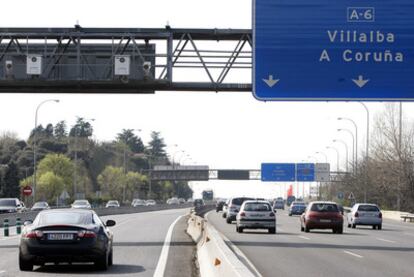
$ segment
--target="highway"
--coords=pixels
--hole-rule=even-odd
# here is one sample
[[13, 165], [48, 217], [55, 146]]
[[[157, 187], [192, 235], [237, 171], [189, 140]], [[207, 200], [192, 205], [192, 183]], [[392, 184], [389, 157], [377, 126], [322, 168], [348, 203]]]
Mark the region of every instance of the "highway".
[[251, 269], [255, 269], [258, 276], [348, 276], [405, 276], [410, 277], [414, 276], [414, 224], [404, 223], [385, 219], [383, 223], [383, 230], [373, 230], [369, 227], [358, 227], [354, 229], [349, 229], [344, 224], [344, 234], [334, 234], [329, 230], [313, 230], [309, 233], [300, 232], [299, 216], [288, 217], [286, 210], [277, 210], [277, 235], [268, 234], [266, 230], [246, 230], [241, 235], [235, 231], [235, 223], [229, 224], [221, 217], [222, 213], [211, 212], [207, 213], [207, 219], [222, 234], [231, 242], [229, 244], [235, 252], [241, 251], [240, 257]]
[[[8, 238], [0, 237], [0, 277], [9, 276], [55, 276], [60, 275], [115, 276], [162, 276], [164, 272], [166, 276], [179, 276], [176, 269], [169, 260], [174, 259], [185, 258], [187, 261], [178, 261], [182, 266], [177, 268], [188, 276], [191, 276], [192, 266], [191, 261], [185, 254], [193, 251], [193, 245], [190, 239], [186, 237], [184, 232], [185, 224], [185, 216], [189, 211], [189, 209], [177, 209], [152, 212], [107, 216], [101, 218], [104, 219], [112, 219], [116, 221], [117, 225], [111, 228], [114, 233], [114, 265], [107, 271], [96, 271], [92, 264], [58, 265], [48, 265], [41, 267], [35, 267], [33, 272], [20, 272], [18, 266], [18, 250], [19, 236], [13, 236]], [[170, 233], [171, 244], [169, 248], [165, 246], [165, 241], [167, 237], [167, 233]], [[175, 223], [174, 227], [170, 227]]]

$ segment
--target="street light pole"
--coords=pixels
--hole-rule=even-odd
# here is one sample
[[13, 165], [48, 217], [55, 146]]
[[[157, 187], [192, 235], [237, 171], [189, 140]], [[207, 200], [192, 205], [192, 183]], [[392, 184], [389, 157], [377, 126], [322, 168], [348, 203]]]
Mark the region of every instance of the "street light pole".
[[337, 155], [337, 172], [338, 174], [340, 170], [339, 167], [339, 159], [340, 161], [339, 156], [339, 150], [338, 152], [337, 148], [331, 146], [327, 146], [326, 149], [330, 149], [335, 150], [335, 151]]
[[38, 123], [38, 112], [41, 106], [46, 103], [48, 102], [52, 102], [59, 103], [60, 100], [56, 99], [47, 99], [38, 104], [37, 108], [36, 106], [35, 117], [35, 126], [33, 136], [33, 166], [34, 170], [33, 177], [33, 203], [37, 202], [36, 201], [36, 180], [37, 178], [36, 173], [37, 175], [36, 167], [37, 157], [36, 148], [37, 140], [36, 142], [37, 137], [36, 136], [37, 130], [36, 130]]
[[349, 170], [348, 163], [349, 165], [348, 154], [348, 146], [344, 141], [335, 139], [333, 140], [334, 144], [336, 142], [342, 143], [345, 147], [346, 151], [346, 172], [350, 172], [349, 171], [348, 168]]
[[347, 118], [339, 117], [338, 120], [345, 120], [351, 122], [355, 128], [355, 160], [355, 173], [357, 173], [358, 169], [358, 129], [357, 125], [353, 119]]
[[315, 154], [319, 154], [324, 156], [325, 160], [325, 163], [328, 163], [328, 157], [324, 152], [318, 151], [319, 152], [315, 152]]
[[367, 121], [366, 126], [367, 124], [366, 137], [366, 181], [364, 193], [364, 201], [366, 204], [367, 200], [367, 193], [369, 177], [369, 147], [370, 125], [370, 115], [368, 107], [362, 102], [359, 102], [364, 108], [366, 112], [367, 117]]
[[339, 132], [344, 131], [350, 134], [352, 138], [352, 155], [353, 165], [352, 163], [353, 169], [354, 174], [355, 172], [355, 139], [354, 135], [352, 131], [348, 129], [338, 129], [337, 131]]

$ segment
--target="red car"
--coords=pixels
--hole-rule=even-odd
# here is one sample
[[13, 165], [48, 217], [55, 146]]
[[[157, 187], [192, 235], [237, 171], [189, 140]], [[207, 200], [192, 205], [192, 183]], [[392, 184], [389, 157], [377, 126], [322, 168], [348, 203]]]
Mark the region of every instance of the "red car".
[[343, 217], [337, 204], [333, 202], [323, 202], [319, 201], [317, 202], [311, 202], [307, 207], [304, 213], [300, 216], [301, 227], [301, 231], [309, 232], [312, 229], [332, 229], [333, 233], [343, 234]]

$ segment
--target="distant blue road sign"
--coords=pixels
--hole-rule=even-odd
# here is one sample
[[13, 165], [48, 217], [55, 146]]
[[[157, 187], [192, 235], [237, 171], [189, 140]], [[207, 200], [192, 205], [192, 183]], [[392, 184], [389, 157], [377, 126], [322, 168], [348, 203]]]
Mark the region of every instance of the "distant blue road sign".
[[302, 182], [311, 182], [315, 181], [315, 165], [311, 163], [298, 163], [296, 166], [296, 180]]
[[263, 182], [267, 182], [271, 181], [276, 182], [286, 182], [295, 181], [295, 164], [291, 164], [289, 163], [285, 164], [279, 163], [262, 163], [261, 168], [261, 179]]
[[253, 92], [256, 98], [262, 100], [286, 100], [290, 101], [303, 100], [394, 100], [399, 101], [414, 100], [414, 9], [413, 0], [394, 0], [390, 1], [378, 0], [363, 1], [337, 0], [254, 0], [253, 17], [253, 35], [254, 39], [253, 60]]

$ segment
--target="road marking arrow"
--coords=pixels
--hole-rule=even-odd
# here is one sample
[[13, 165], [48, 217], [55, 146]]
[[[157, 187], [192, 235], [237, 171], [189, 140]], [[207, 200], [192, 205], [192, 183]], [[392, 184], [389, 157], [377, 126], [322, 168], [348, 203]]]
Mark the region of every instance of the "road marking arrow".
[[360, 76], [359, 74], [358, 79], [352, 79], [352, 80], [358, 87], [363, 88], [370, 80], [368, 79], [364, 80], [364, 78], [361, 74]]
[[271, 88], [281, 80], [279, 79], [273, 79], [273, 75], [269, 75], [268, 79], [261, 79]]

